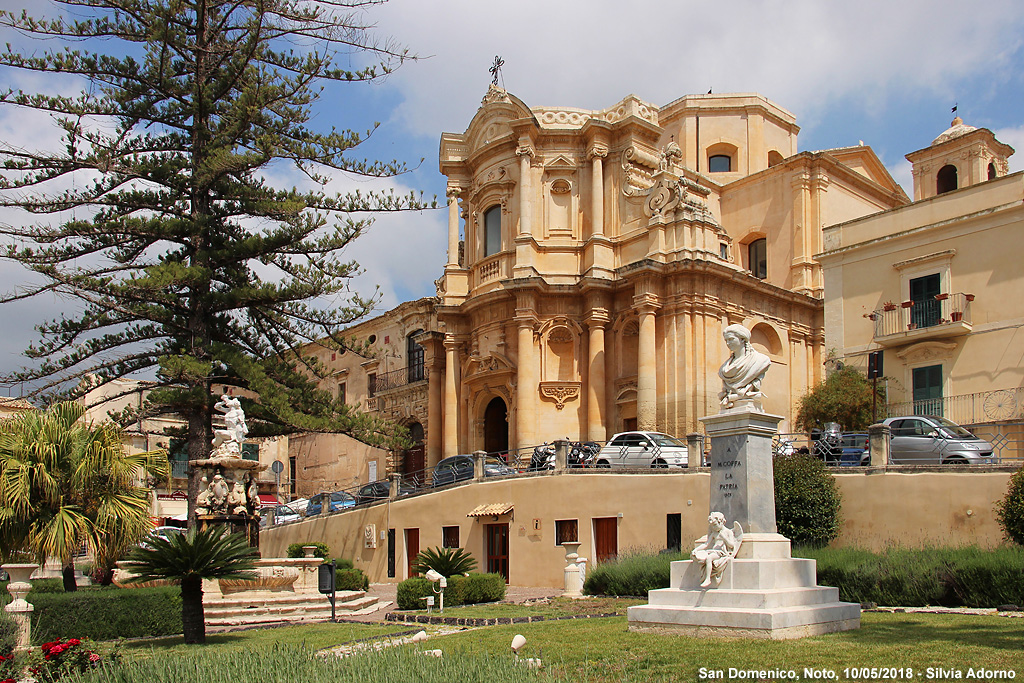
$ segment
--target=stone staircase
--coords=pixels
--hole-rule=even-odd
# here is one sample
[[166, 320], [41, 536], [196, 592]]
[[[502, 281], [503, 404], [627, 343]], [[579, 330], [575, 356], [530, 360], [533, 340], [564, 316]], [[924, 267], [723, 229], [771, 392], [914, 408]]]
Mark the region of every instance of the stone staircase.
[[[207, 626], [225, 626], [279, 622], [294, 622], [329, 619], [331, 615], [331, 606], [327, 596], [316, 593], [277, 592], [273, 593], [255, 591], [215, 597], [204, 596], [205, 621]], [[338, 618], [370, 613], [384, 606], [378, 603], [378, 598], [361, 591], [339, 591], [336, 595], [335, 613]]]

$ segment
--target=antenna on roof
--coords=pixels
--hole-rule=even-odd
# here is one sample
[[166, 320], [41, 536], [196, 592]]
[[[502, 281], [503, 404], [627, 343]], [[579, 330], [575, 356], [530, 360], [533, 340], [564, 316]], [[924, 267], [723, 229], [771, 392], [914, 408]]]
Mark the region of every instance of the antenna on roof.
[[492, 85], [498, 85], [499, 77], [501, 77], [501, 85], [504, 89], [503, 77], [501, 75], [501, 68], [504, 64], [504, 60], [500, 56], [496, 55], [493, 63], [489, 70], [492, 75]]

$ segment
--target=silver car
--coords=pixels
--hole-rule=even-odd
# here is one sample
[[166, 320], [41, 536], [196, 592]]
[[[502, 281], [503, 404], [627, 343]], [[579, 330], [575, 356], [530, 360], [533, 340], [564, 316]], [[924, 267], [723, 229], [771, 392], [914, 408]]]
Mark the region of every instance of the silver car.
[[934, 416], [906, 416], [888, 418], [882, 422], [891, 428], [891, 445], [890, 462], [895, 464], [993, 464], [993, 446], [950, 420]]
[[663, 433], [643, 431], [630, 431], [616, 434], [598, 453], [595, 463], [597, 467], [648, 467], [657, 468], [661, 467], [686, 468], [688, 463], [687, 449], [686, 444], [675, 437]]

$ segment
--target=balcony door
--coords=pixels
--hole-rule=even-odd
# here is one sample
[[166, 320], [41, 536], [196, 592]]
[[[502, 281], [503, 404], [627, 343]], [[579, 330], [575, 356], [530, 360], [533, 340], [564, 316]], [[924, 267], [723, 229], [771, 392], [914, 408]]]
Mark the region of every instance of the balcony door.
[[935, 296], [941, 293], [941, 278], [937, 272], [923, 277], [914, 278], [909, 281], [910, 299], [913, 303], [910, 322], [915, 324], [918, 329], [937, 325], [941, 317], [940, 301], [936, 300]]
[[919, 415], [943, 416], [942, 364], [915, 368], [912, 372], [914, 414]]

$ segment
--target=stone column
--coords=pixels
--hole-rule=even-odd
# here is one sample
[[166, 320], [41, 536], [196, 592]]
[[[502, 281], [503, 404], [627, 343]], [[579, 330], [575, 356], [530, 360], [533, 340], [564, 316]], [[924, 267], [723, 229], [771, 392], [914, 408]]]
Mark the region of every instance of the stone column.
[[590, 440], [603, 442], [608, 438], [605, 424], [606, 406], [606, 365], [605, 338], [608, 316], [605, 311], [592, 311], [587, 323], [589, 328], [589, 346], [587, 396], [587, 409], [588, 435]]
[[448, 258], [447, 267], [458, 267], [459, 223], [459, 213], [458, 200], [461, 190], [456, 187], [448, 187], [447, 191], [448, 203]]
[[607, 147], [595, 146], [588, 151], [588, 155], [591, 159], [591, 223], [593, 236], [604, 236], [604, 218], [603, 171], [603, 159], [608, 153]]
[[554, 441], [555, 453], [554, 471], [563, 471], [567, 468], [567, 464], [569, 449], [569, 442], [563, 439], [559, 439]]
[[879, 466], [884, 467], [889, 464], [889, 458], [891, 442], [891, 428], [887, 425], [880, 423], [868, 426], [869, 442], [869, 448], [870, 466]]
[[473, 451], [473, 464], [474, 480], [479, 481], [483, 481], [486, 475], [485, 466], [486, 451], [481, 450]]
[[443, 454], [443, 458], [458, 454], [458, 412], [459, 408], [458, 393], [458, 373], [459, 361], [457, 343], [452, 335], [446, 334], [444, 344], [446, 355], [444, 405]]
[[534, 327], [536, 320], [533, 316], [516, 316], [519, 326], [518, 337], [517, 384], [516, 400], [517, 406], [516, 431], [516, 448], [520, 449], [536, 445], [535, 428], [535, 408], [538, 392], [538, 365], [534, 340]]
[[520, 158], [519, 215], [520, 213], [519, 235], [524, 236], [532, 235], [532, 193], [531, 160], [534, 154], [533, 148], [528, 145], [520, 145], [515, 152]]
[[644, 302], [640, 308], [639, 313], [638, 364], [637, 405], [637, 424], [639, 430], [655, 430], [657, 414], [656, 344], [655, 331], [655, 315], [658, 305], [650, 302]]

